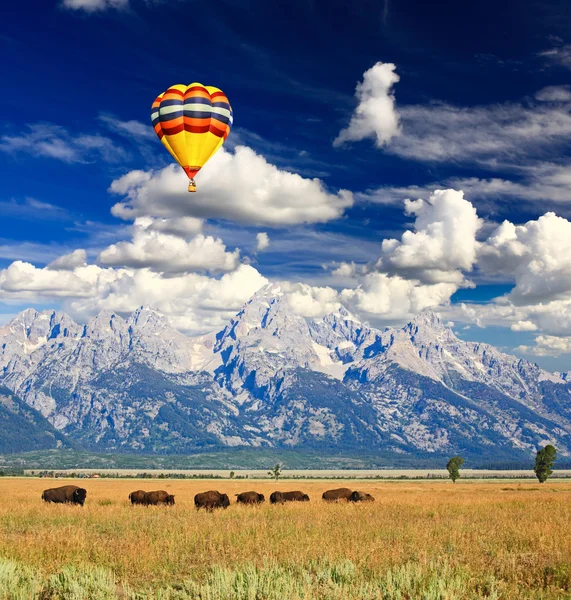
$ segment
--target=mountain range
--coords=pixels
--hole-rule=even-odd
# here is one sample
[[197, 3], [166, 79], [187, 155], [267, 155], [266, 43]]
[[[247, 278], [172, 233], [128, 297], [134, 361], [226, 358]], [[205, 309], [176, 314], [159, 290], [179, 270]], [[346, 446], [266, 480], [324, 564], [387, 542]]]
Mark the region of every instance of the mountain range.
[[542, 444], [554, 443], [563, 456], [571, 454], [571, 377], [566, 373], [549, 373], [529, 361], [505, 354], [487, 344], [463, 341], [434, 313], [423, 313], [402, 328], [374, 329], [343, 308], [320, 319], [308, 321], [293, 311], [279, 285], [270, 284], [255, 294], [221, 332], [191, 338], [173, 329], [163, 315], [142, 306], [126, 319], [105, 310], [82, 326], [62, 312], [25, 310], [0, 330], [0, 425], [0, 450], [68, 447], [112, 452], [178, 454], [232, 447], [380, 453], [396, 456], [425, 456], [458, 453], [490, 459], [529, 459]]

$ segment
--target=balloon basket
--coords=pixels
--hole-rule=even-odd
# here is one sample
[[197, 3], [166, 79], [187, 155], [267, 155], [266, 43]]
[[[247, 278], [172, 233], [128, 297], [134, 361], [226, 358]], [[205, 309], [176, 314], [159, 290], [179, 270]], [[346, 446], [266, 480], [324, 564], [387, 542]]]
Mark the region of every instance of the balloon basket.
[[196, 184], [194, 183], [189, 183], [188, 188], [188, 192], [196, 192]]

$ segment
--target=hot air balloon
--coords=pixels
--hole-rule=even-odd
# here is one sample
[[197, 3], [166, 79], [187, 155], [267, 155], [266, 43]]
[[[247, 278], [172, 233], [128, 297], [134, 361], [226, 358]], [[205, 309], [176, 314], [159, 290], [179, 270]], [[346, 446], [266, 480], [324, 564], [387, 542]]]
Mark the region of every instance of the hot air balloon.
[[223, 144], [229, 134], [233, 120], [231, 107], [226, 96], [219, 88], [203, 85], [195, 82], [188, 85], [179, 84], [172, 86], [165, 92], [159, 95], [152, 105], [151, 117], [153, 126], [157, 135], [163, 144], [189, 177], [188, 192], [196, 192], [195, 175]]

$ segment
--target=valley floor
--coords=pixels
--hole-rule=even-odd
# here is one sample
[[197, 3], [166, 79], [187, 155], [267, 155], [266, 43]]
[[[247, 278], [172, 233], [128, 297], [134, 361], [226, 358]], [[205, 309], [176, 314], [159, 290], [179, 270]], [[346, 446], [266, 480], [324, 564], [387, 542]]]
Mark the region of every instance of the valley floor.
[[[543, 600], [571, 597], [571, 483], [466, 482], [307, 482], [150, 480], [69, 480], [88, 490], [86, 506], [45, 505], [40, 498], [43, 489], [67, 483], [64, 479], [1, 478], [0, 483], [0, 598], [116, 600], [120, 599], [205, 600], [414, 599], [531, 598]], [[234, 493], [255, 489], [268, 497], [273, 490], [299, 489], [311, 495], [310, 503], [247, 507], [234, 505], [211, 514], [194, 510], [193, 494], [210, 489], [226, 492], [234, 503]], [[375, 504], [326, 504], [320, 499], [323, 490], [341, 486], [353, 487], [375, 495]], [[164, 489], [175, 495], [175, 507], [131, 507], [127, 495], [135, 489]]]

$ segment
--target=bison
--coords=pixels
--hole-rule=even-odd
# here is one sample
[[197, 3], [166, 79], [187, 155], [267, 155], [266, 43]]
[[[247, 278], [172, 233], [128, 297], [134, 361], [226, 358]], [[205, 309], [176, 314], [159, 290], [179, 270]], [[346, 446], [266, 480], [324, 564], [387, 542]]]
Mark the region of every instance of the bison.
[[83, 488], [73, 485], [67, 485], [61, 487], [44, 490], [41, 497], [45, 502], [62, 503], [69, 503], [83, 505], [86, 499], [87, 491]]
[[132, 505], [139, 504], [144, 504], [144, 499], [146, 492], [142, 490], [138, 490], [129, 494], [129, 500], [131, 501]]
[[335, 501], [342, 501], [340, 500], [348, 501], [351, 499], [353, 492], [348, 488], [339, 488], [337, 489], [329, 490], [323, 493], [322, 498], [323, 500], [332, 502]]
[[252, 491], [249, 492], [244, 492], [236, 495], [237, 503], [248, 504], [257, 504], [265, 502], [265, 495]]
[[160, 504], [169, 505], [175, 505], [174, 496], [175, 495], [171, 495], [166, 492], [167, 491], [160, 490], [156, 491], [146, 492], [144, 495], [143, 501], [142, 503], [147, 506], [152, 505], [156, 506]]
[[294, 501], [309, 501], [309, 496], [300, 491], [283, 492], [275, 491], [270, 496], [270, 502], [274, 504], [287, 502]]
[[195, 494], [194, 501], [196, 509], [205, 508], [208, 512], [216, 508], [226, 508], [231, 504], [227, 494], [222, 494], [217, 491], [212, 490], [206, 492]]
[[371, 494], [357, 491], [354, 491], [349, 499], [353, 502], [372, 502], [375, 500], [373, 496]]

